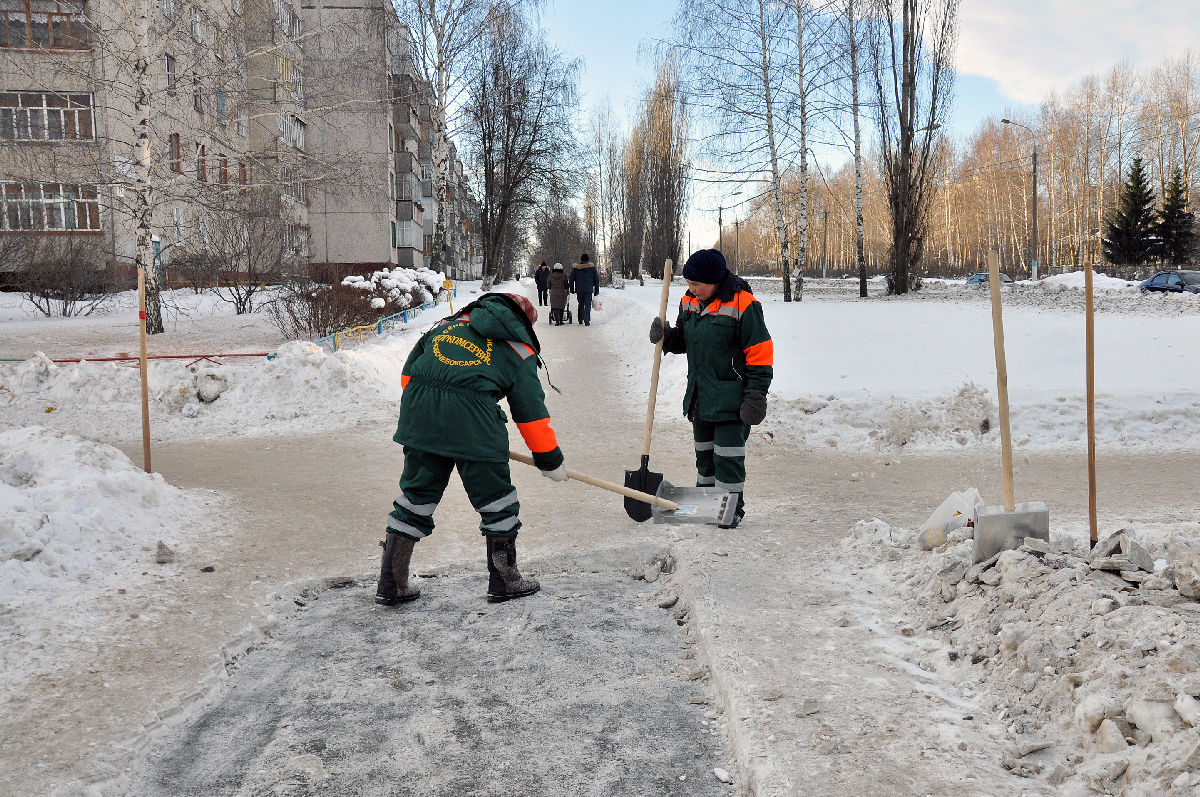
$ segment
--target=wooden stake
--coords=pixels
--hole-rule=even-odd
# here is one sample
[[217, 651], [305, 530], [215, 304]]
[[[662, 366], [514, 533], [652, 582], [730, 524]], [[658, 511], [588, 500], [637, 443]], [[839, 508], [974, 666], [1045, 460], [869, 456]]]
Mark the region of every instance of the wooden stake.
[[988, 256], [997, 379], [998, 402], [1001, 437], [1005, 511], [1010, 512], [1015, 511], [1012, 456], [1006, 367], [999, 272], [999, 259], [997, 251], [991, 250]]
[[1094, 548], [1098, 539], [1097, 506], [1095, 415], [1094, 352], [1093, 268], [1089, 262], [1085, 267], [1085, 358], [1088, 450], [1089, 523], [1090, 548]]
[[144, 267], [138, 267], [138, 276], [139, 322], [140, 340], [140, 350], [139, 367], [141, 379], [141, 399], [144, 469], [148, 473], [152, 472], [151, 461], [148, 393], [147, 364], [146, 302], [145, 289], [146, 276]]

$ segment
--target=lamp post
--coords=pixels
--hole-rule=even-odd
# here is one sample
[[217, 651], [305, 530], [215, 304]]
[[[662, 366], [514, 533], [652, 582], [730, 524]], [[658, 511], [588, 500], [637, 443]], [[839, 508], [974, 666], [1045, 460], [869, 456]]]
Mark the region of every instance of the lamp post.
[[1003, 117], [1002, 123], [1023, 128], [1033, 136], [1032, 165], [1033, 189], [1031, 202], [1032, 206], [1031, 247], [1030, 259], [1032, 279], [1036, 281], [1038, 277], [1038, 223], [1037, 212], [1038, 208], [1037, 147], [1037, 135], [1032, 129], [1021, 123]]
[[[723, 204], [718, 206], [718, 225], [719, 229], [718, 234], [718, 250], [723, 251]], [[739, 188], [739, 190], [729, 195], [730, 200], [731, 199], [740, 195], [742, 192]], [[736, 207], [736, 204], [730, 207]]]

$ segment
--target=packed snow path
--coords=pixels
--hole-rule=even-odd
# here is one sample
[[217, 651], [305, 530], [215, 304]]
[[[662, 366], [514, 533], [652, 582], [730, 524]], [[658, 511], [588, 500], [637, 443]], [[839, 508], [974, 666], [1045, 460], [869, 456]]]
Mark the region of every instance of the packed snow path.
[[[954, 684], [913, 666], [922, 637], [905, 635], [904, 611], [841, 554], [838, 543], [855, 521], [875, 515], [911, 529], [952, 490], [977, 485], [988, 498], [1000, 496], [997, 456], [987, 451], [922, 456], [812, 451], [797, 446], [768, 418], [776, 443], [755, 442], [748, 460], [750, 521], [736, 532], [634, 525], [624, 517], [618, 497], [578, 484], [553, 485], [531, 470], [513, 466], [526, 525], [520, 540], [523, 560], [543, 562], [544, 601], [556, 594], [554, 558], [604, 559], [634, 543], [673, 541], [677, 572], [650, 585], [634, 582], [644, 592], [674, 590], [689, 613], [695, 660], [679, 669], [706, 682], [737, 761], [740, 787], [768, 795], [893, 793], [978, 794], [1053, 793], [1044, 781], [1018, 779], [999, 768], [998, 729], [954, 693]], [[235, 500], [225, 536], [195, 539], [174, 569], [145, 594], [112, 595], [87, 610], [117, 617], [111, 636], [64, 653], [59, 670], [38, 676], [8, 701], [0, 723], [0, 793], [78, 793], [78, 782], [103, 781], [127, 769], [129, 757], [113, 746], [141, 735], [143, 723], [168, 725], [189, 711], [172, 712], [174, 702], [204, 691], [221, 665], [221, 645], [232, 659], [257, 638], [241, 629], [294, 609], [297, 582], [347, 574], [365, 575], [377, 568], [380, 521], [396, 488], [401, 452], [390, 440], [393, 418], [382, 418], [339, 432], [312, 436], [157, 446], [154, 465], [172, 484], [228, 491]], [[623, 470], [637, 465], [644, 410], [615, 402], [611, 382], [620, 368], [648, 375], [649, 349], [617, 353], [606, 349], [604, 314], [590, 328], [539, 326], [553, 379], [565, 392], [548, 398], [570, 467], [619, 481]], [[1100, 454], [1101, 523], [1110, 530], [1131, 519], [1173, 520], [1196, 517], [1192, 475], [1200, 462], [1198, 454], [1132, 455], [1113, 450]], [[482, 600], [486, 577], [477, 522], [459, 485], [453, 481], [438, 516], [438, 532], [418, 547], [415, 563], [420, 572], [463, 574], [422, 583], [447, 585], [448, 594], [423, 598], [427, 606], [443, 599], [463, 613]], [[1079, 452], [1018, 459], [1018, 497], [1047, 501], [1054, 521], [1082, 528], [1086, 517], [1085, 457]], [[685, 485], [692, 474], [690, 434], [672, 403], [661, 401], [650, 467]], [[140, 445], [124, 449], [140, 462]]]

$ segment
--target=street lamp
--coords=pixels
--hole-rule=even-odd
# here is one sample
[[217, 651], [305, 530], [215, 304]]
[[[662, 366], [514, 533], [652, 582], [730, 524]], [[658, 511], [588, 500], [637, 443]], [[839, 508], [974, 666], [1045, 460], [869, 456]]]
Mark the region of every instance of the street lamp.
[[1032, 203], [1031, 254], [1030, 258], [1032, 279], [1036, 281], [1038, 277], [1038, 194], [1037, 167], [1037, 133], [1024, 124], [1005, 118], [1001, 118], [1002, 123], [1023, 128], [1033, 136], [1032, 169], [1033, 182]]
[[[719, 228], [718, 241], [718, 249], [723, 252], [723, 205], [718, 205], [718, 224]], [[739, 190], [730, 195], [729, 198], [732, 198], [741, 195], [742, 192], [739, 188]]]

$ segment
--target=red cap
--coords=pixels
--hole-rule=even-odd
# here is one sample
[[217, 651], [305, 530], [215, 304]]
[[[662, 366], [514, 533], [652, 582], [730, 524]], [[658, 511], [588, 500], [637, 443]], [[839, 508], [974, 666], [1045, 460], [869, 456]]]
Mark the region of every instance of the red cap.
[[525, 314], [531, 323], [536, 323], [538, 316], [537, 311], [530, 300], [524, 296], [512, 293], [504, 293], [504, 295], [515, 301], [524, 310]]

